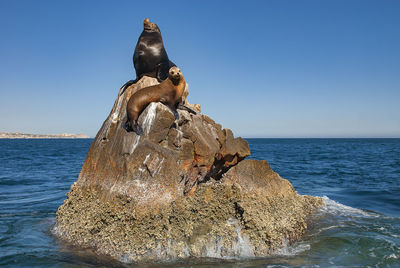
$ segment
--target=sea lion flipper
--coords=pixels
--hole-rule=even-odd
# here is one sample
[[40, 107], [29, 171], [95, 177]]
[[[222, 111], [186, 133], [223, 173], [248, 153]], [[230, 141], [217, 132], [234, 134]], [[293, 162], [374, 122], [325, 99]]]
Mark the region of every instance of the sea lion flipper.
[[160, 83], [166, 79], [167, 79], [168, 75], [169, 67], [169, 62], [168, 64], [164, 63], [160, 63], [157, 65], [156, 72], [156, 77], [158, 81]]
[[188, 111], [188, 112], [193, 114], [197, 114], [197, 112], [196, 112], [192, 109], [186, 106], [181, 103], [179, 103], [177, 107], [177, 109]]
[[132, 131], [131, 123], [128, 121], [127, 121], [124, 126], [125, 130], [128, 132]]
[[128, 121], [127, 121], [125, 125], [125, 129], [129, 132], [135, 132], [138, 136], [139, 134], [139, 136], [143, 134], [143, 130], [137, 122], [133, 122], [133, 125], [132, 122]]
[[143, 130], [141, 126], [140, 126], [136, 121], [134, 125], [132, 125], [132, 129], [136, 134], [140, 136], [141, 135], [143, 134]]
[[139, 80], [137, 79], [133, 80], [131, 80], [127, 81], [121, 88], [120, 91], [120, 93], [121, 91], [120, 96], [125, 92], [126, 88], [127, 88], [133, 84], [134, 84]]

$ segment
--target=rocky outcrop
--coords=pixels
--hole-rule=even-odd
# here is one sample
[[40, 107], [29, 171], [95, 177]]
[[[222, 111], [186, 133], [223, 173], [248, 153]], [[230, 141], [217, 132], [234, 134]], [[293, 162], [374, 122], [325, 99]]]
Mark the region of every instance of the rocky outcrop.
[[296, 241], [306, 230], [306, 218], [314, 209], [322, 204], [321, 199], [297, 194], [289, 182], [273, 171], [265, 161], [244, 160], [250, 153], [247, 142], [241, 138], [235, 138], [231, 130], [223, 128], [206, 115], [200, 114], [199, 105], [186, 104], [196, 111], [196, 115], [180, 109], [177, 113], [160, 103], [151, 103], [141, 114], [138, 121], [144, 131], [142, 137], [125, 130], [126, 114], [126, 104], [132, 94], [142, 88], [157, 83], [156, 79], [145, 77], [119, 94], [112, 110], [92, 144], [77, 181], [72, 186], [63, 205], [57, 210], [57, 222], [53, 231], [63, 239], [80, 246], [91, 247], [99, 252], [124, 261], [155, 260], [190, 257], [266, 256], [277, 249], [286, 241]]

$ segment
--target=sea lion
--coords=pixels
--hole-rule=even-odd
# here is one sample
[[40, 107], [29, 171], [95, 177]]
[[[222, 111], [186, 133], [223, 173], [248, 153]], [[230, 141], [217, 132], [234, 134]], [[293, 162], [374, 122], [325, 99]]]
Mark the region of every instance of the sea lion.
[[[126, 124], [126, 129], [129, 131], [133, 130], [135, 132], [139, 135], [143, 134], [143, 129], [138, 125], [137, 121], [140, 114], [151, 102], [160, 102], [170, 107], [173, 111], [180, 106], [181, 100], [182, 95], [185, 89], [186, 84], [185, 79], [178, 67], [174, 66], [169, 69], [169, 73], [168, 78], [160, 83], [160, 84], [140, 89], [131, 96], [127, 104], [127, 116], [128, 120]], [[185, 106], [184, 109], [188, 109]]]
[[156, 78], [160, 83], [168, 77], [168, 73], [170, 68], [176, 65], [172, 62], [169, 59], [163, 44], [163, 42], [160, 30], [156, 24], [151, 22], [147, 17], [144, 21], [144, 28], [138, 40], [133, 56], [133, 61], [134, 67], [136, 71], [136, 80], [131, 80], [126, 83], [123, 87], [124, 89], [136, 82], [144, 75]]

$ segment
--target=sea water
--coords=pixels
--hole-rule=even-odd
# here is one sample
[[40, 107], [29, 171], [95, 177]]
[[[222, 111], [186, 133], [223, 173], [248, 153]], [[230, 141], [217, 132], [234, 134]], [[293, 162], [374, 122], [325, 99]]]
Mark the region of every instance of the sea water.
[[[291, 182], [299, 194], [307, 194], [322, 197], [327, 206], [313, 215], [309, 229], [303, 239], [292, 245], [287, 245], [274, 256], [267, 258], [217, 259], [213, 258], [201, 259], [193, 259], [164, 263], [140, 264], [147, 267], [317, 267], [400, 267], [400, 139], [247, 139], [252, 153], [251, 159], [266, 159], [273, 169]], [[11, 267], [128, 267], [136, 265], [124, 264], [104, 256], [95, 255], [90, 250], [77, 248], [66, 244], [53, 237], [50, 230], [55, 221], [56, 210], [62, 203], [72, 183], [76, 180], [91, 143], [93, 139], [49, 139], [47, 140], [0, 140], [0, 266]]]

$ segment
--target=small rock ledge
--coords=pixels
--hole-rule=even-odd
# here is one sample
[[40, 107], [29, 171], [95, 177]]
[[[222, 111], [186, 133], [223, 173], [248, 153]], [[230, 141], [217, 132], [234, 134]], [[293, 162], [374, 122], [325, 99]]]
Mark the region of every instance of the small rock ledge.
[[272, 170], [266, 161], [244, 160], [250, 153], [247, 141], [234, 137], [231, 130], [223, 128], [207, 116], [200, 114], [199, 107], [185, 103], [198, 113], [194, 114], [179, 109], [177, 115], [162, 103], [151, 103], [140, 116], [138, 121], [145, 132], [141, 137], [124, 129], [126, 119], [126, 104], [132, 94], [141, 88], [156, 84], [156, 79], [144, 77], [119, 94], [110, 114], [99, 131], [91, 146], [78, 179], [72, 186], [63, 205], [57, 210], [57, 221], [53, 232], [63, 239], [78, 246], [91, 247], [98, 252], [126, 262], [173, 259], [191, 257], [245, 257], [270, 255], [287, 241], [292, 242], [300, 238], [306, 229], [306, 217], [324, 202], [319, 198], [298, 195], [290, 183]]

